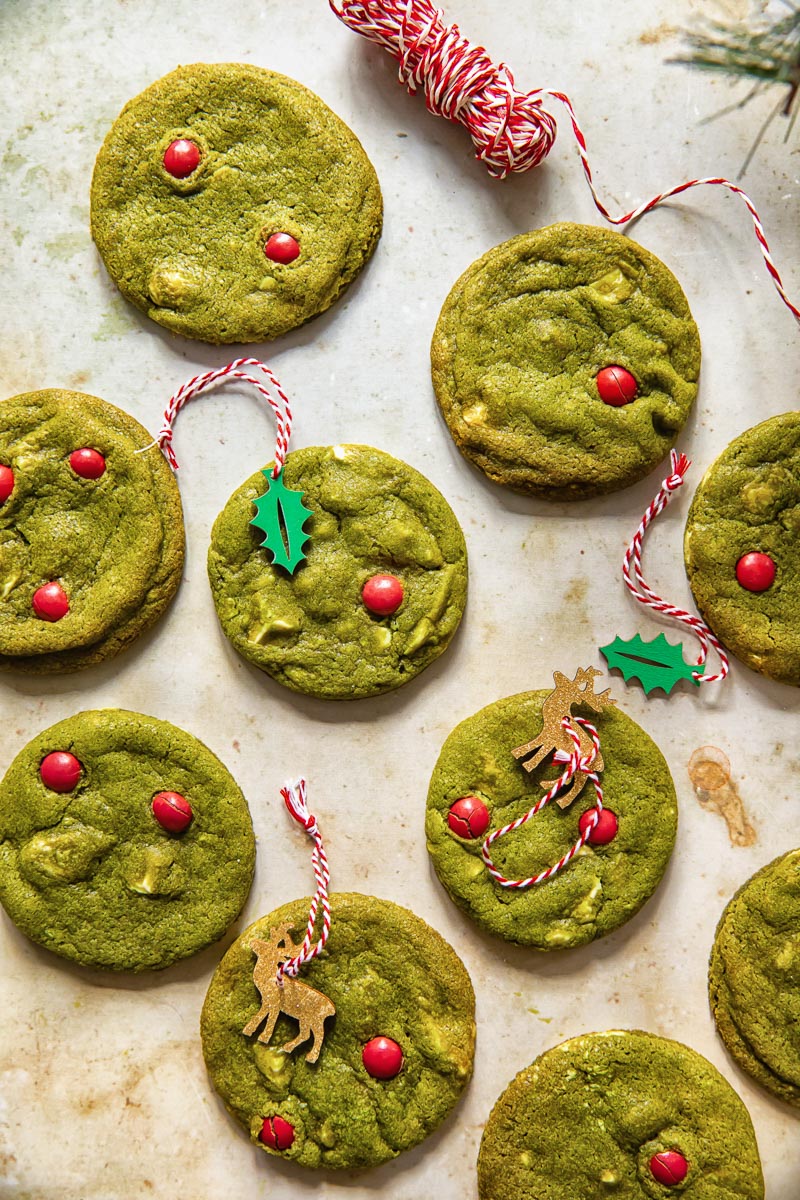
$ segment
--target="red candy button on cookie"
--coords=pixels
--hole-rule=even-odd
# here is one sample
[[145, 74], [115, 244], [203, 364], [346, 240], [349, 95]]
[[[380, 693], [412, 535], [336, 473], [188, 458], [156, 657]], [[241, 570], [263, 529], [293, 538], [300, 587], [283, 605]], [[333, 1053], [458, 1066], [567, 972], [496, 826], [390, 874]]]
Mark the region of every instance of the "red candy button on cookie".
[[387, 574], [378, 574], [368, 579], [362, 590], [362, 599], [366, 607], [370, 612], [383, 616], [390, 615], [396, 611], [402, 603], [404, 596], [404, 591], [402, 583], [397, 577]]
[[676, 1151], [665, 1151], [657, 1154], [652, 1157], [649, 1164], [652, 1175], [658, 1182], [668, 1186], [681, 1183], [685, 1178], [688, 1172], [689, 1166], [683, 1155]]
[[106, 467], [105, 457], [93, 448], [81, 448], [71, 453], [69, 459], [72, 470], [80, 477], [93, 480], [101, 477], [105, 471]]
[[601, 369], [596, 378], [596, 383], [601, 400], [606, 404], [617, 407], [630, 403], [637, 396], [638, 388], [636, 380], [632, 374], [622, 367], [614, 365]]
[[36, 615], [42, 619], [53, 622], [58, 621], [69, 612], [69, 603], [65, 591], [58, 582], [52, 582], [37, 588], [32, 598], [32, 606]]
[[55, 751], [46, 755], [40, 764], [39, 772], [41, 780], [48, 789], [61, 793], [66, 793], [72, 791], [80, 779], [82, 768], [80, 761], [71, 753], [64, 751]]
[[[588, 838], [588, 843], [596, 845], [604, 845], [610, 843], [615, 837], [618, 831], [618, 819], [611, 809], [604, 808], [599, 815], [599, 819]], [[579, 829], [582, 836], [589, 825], [595, 810], [591, 809], [581, 814], [579, 821]]]
[[400, 1045], [392, 1039], [384, 1036], [378, 1036], [365, 1043], [362, 1052], [362, 1062], [367, 1072], [371, 1077], [382, 1080], [387, 1080], [395, 1077], [400, 1071], [403, 1065], [403, 1054]]
[[736, 564], [736, 579], [742, 587], [749, 591], [758, 593], [768, 589], [774, 581], [776, 573], [776, 565], [769, 555], [761, 552], [750, 552], [741, 557]]
[[172, 833], [181, 833], [189, 826], [193, 818], [193, 811], [188, 801], [180, 793], [165, 791], [154, 795], [151, 806], [154, 816], [162, 827]]
[[293, 1125], [278, 1115], [264, 1120], [259, 1136], [259, 1140], [272, 1149], [283, 1150], [288, 1149], [293, 1144], [295, 1137]]
[[0, 464], [0, 504], [4, 503], [9, 497], [13, 490], [15, 481], [13, 471], [8, 466]]
[[448, 824], [450, 829], [459, 836], [465, 839], [474, 839], [480, 837], [488, 827], [490, 818], [488, 809], [484, 802], [475, 796], [471, 795], [459, 799], [452, 804], [448, 813]]
[[286, 233], [274, 233], [267, 240], [264, 247], [265, 256], [276, 263], [287, 264], [295, 260], [300, 254], [300, 246], [294, 237]]
[[175, 178], [184, 179], [193, 173], [200, 161], [200, 151], [197, 145], [189, 139], [177, 139], [170, 144], [165, 152], [163, 159], [163, 164], [166, 171]]

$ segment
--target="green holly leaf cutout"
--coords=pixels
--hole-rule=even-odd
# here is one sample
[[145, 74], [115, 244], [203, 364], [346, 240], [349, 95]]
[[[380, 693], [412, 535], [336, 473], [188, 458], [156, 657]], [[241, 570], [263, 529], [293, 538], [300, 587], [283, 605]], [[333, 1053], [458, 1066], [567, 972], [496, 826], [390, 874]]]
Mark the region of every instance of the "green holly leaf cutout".
[[303, 531], [305, 524], [313, 513], [303, 503], [304, 492], [286, 488], [283, 482], [282, 471], [273, 479], [270, 469], [262, 469], [267, 481], [267, 490], [253, 501], [256, 513], [249, 523], [265, 534], [262, 544], [272, 557], [272, 563], [285, 569], [290, 575], [306, 557], [304, 549], [310, 535]]
[[703, 667], [685, 662], [682, 645], [668, 643], [663, 632], [649, 642], [644, 642], [639, 634], [626, 641], [617, 636], [612, 643], [599, 648], [610, 668], [620, 670], [625, 680], [635, 679], [640, 682], [647, 695], [658, 687], [668, 694], [681, 679], [689, 679], [698, 687], [700, 680], [693, 677], [695, 672], [703, 673]]

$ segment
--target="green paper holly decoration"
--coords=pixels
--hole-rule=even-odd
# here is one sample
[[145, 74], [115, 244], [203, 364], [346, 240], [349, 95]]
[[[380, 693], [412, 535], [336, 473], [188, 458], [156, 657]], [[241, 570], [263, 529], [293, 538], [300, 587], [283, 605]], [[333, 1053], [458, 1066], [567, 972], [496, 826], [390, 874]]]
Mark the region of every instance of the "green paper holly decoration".
[[262, 469], [267, 481], [267, 490], [253, 501], [256, 513], [249, 523], [265, 534], [262, 544], [270, 555], [273, 565], [284, 568], [289, 574], [293, 574], [301, 562], [305, 560], [304, 548], [310, 537], [303, 529], [313, 512], [303, 503], [304, 492], [288, 488], [284, 485], [282, 470], [274, 479], [269, 469]]
[[663, 632], [649, 642], [644, 642], [639, 634], [628, 640], [616, 637], [612, 643], [599, 648], [610, 668], [620, 670], [626, 682], [632, 679], [640, 682], [647, 696], [658, 687], [668, 694], [681, 679], [688, 679], [698, 687], [700, 681], [694, 675], [703, 673], [704, 667], [685, 662], [682, 645], [668, 643]]

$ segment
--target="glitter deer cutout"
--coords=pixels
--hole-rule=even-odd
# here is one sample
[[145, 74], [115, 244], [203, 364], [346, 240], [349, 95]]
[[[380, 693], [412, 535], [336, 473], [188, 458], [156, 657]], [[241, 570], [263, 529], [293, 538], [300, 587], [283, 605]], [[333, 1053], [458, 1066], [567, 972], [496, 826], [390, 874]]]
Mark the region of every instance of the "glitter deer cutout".
[[[570, 718], [570, 726], [580, 740], [580, 754], [582, 758], [592, 755], [593, 745], [590, 736], [583, 728], [571, 719], [571, 707], [582, 704], [597, 713], [616, 703], [608, 689], [596, 695], [594, 691], [594, 679], [602, 673], [592, 667], [577, 670], [574, 679], [570, 680], [560, 672], [554, 671], [555, 688], [545, 700], [542, 707], [543, 728], [535, 739], [512, 750], [515, 758], [524, 759], [533, 754], [532, 758], [522, 764], [526, 771], [532, 771], [551, 753], [556, 753], [556, 761], [566, 761], [574, 751], [572, 739], [562, 723], [565, 718]], [[569, 790], [555, 800], [561, 808], [565, 808], [577, 798], [586, 783], [587, 774], [578, 768]], [[603, 770], [602, 754], [598, 751], [591, 764], [591, 768], [595, 773]], [[541, 782], [542, 789], [549, 790], [556, 781], [553, 779]]]
[[280, 1012], [300, 1022], [298, 1037], [282, 1046], [283, 1052], [290, 1053], [312, 1037], [312, 1045], [305, 1057], [308, 1063], [315, 1063], [319, 1056], [325, 1034], [324, 1021], [335, 1014], [335, 1006], [325, 995], [307, 984], [287, 975], [278, 980], [278, 967], [299, 953], [302, 947], [293, 943], [289, 935], [289, 926], [283, 925], [271, 931], [269, 940], [257, 939], [251, 943], [251, 948], [258, 958], [253, 973], [253, 981], [261, 997], [261, 1007], [241, 1031], [246, 1036], [252, 1036], [264, 1021], [264, 1028], [256, 1040], [266, 1044], [271, 1040]]

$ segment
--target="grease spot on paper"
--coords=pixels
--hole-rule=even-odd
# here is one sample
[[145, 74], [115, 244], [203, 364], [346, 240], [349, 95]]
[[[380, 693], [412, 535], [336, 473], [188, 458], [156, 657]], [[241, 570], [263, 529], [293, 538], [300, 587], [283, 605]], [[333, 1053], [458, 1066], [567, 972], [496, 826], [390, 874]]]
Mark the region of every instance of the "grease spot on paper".
[[702, 806], [718, 813], [726, 822], [731, 845], [745, 847], [754, 844], [757, 839], [757, 832], [747, 816], [742, 798], [732, 778], [729, 759], [724, 752], [713, 746], [704, 746], [694, 751], [689, 761], [688, 771], [697, 799]]

